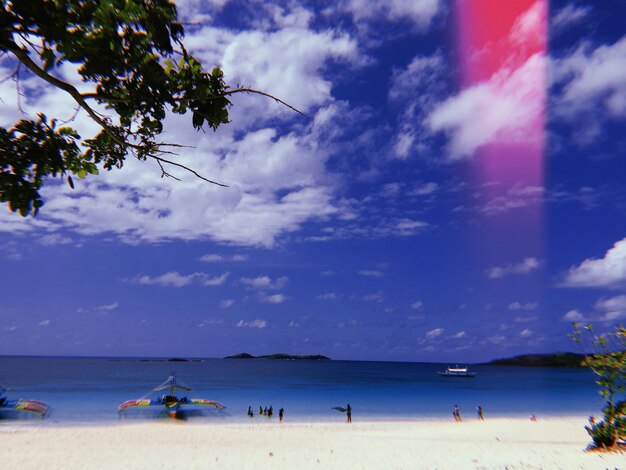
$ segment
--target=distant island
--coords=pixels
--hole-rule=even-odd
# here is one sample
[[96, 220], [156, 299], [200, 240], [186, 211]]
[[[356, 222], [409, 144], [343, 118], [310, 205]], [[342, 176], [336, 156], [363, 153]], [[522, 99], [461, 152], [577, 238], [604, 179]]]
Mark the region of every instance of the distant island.
[[560, 353], [544, 354], [533, 354], [521, 355], [510, 358], [502, 358], [491, 361], [486, 365], [507, 366], [540, 367], [569, 368], [576, 368], [583, 367], [582, 362], [586, 355], [567, 352]]
[[261, 359], [284, 360], [308, 360], [323, 361], [327, 361], [332, 360], [328, 357], [323, 355], [297, 355], [281, 354], [283, 353], [276, 354], [256, 356], [252, 355], [248, 353], [242, 353], [234, 355], [227, 356], [223, 359]]

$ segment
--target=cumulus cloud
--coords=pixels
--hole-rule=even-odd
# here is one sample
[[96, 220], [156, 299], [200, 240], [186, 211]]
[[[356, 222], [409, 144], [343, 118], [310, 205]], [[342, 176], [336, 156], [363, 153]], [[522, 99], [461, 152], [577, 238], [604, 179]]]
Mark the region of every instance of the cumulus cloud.
[[489, 279], [499, 279], [512, 274], [527, 274], [539, 268], [541, 263], [535, 257], [528, 257], [519, 263], [502, 266], [497, 266], [489, 268], [487, 272]]
[[464, 331], [460, 331], [458, 332], [452, 336], [453, 338], [457, 339], [464, 338], [466, 336], [466, 332]]
[[533, 335], [533, 331], [528, 329], [524, 329], [524, 330], [520, 332], [520, 336], [526, 338], [527, 338]]
[[551, 32], [560, 32], [571, 26], [580, 22], [587, 17], [591, 12], [591, 8], [588, 6], [578, 5], [571, 3], [556, 11], [556, 12], [551, 19]]
[[[326, 126], [318, 116], [337, 104], [333, 95], [334, 75], [327, 65], [334, 62], [357, 68], [365, 63], [354, 38], [335, 29], [310, 30], [303, 8], [267, 10], [275, 21], [275, 27], [265, 31], [223, 29], [210, 25], [210, 14], [221, 9], [196, 0], [184, 3], [183, 17], [194, 19], [205, 10], [210, 12], [202, 27], [189, 26], [185, 40], [190, 51], [203, 60], [206, 67], [220, 63], [230, 83], [243, 83], [276, 95], [312, 115], [310, 123], [288, 109], [260, 96], [233, 96], [232, 124], [210, 134], [195, 133], [190, 127], [189, 117], [169, 116], [165, 123], [164, 141], [187, 144], [193, 141], [194, 148], [177, 149], [176, 161], [211, 179], [229, 184], [229, 188], [217, 188], [173, 168], [167, 169], [184, 181], [161, 179], [158, 166], [127, 159], [124, 170], [108, 172], [76, 182], [76, 190], [72, 191], [62, 184], [48, 184], [43, 193], [47, 204], [36, 220], [18, 219], [3, 208], [0, 212], [0, 231], [36, 231], [44, 227], [48, 232], [66, 229], [85, 235], [107, 234], [131, 243], [171, 240], [211, 240], [236, 244], [272, 246], [278, 238], [299, 230], [304, 223], [335, 215], [336, 181], [324, 166], [333, 148], [325, 143], [319, 128]], [[25, 77], [21, 84], [25, 97], [23, 105], [27, 113], [42, 111], [51, 116], [66, 108], [70, 118], [75, 104], [65, 93], [49, 87], [39, 80]], [[66, 64], [54, 72], [82, 90], [86, 86], [77, 78], [74, 65]], [[80, 135], [89, 136], [97, 133], [97, 127], [80, 113], [75, 123]], [[20, 117], [14, 105], [0, 104], [0, 120], [4, 125]], [[0, 85], [1, 96], [16, 95], [15, 84], [7, 80]]]
[[594, 311], [588, 314], [583, 313], [576, 309], [571, 310], [562, 316], [562, 320], [570, 322], [604, 322], [608, 323], [621, 320], [626, 319], [626, 295], [620, 295], [608, 298], [600, 298], [593, 306]]
[[575, 309], [573, 309], [564, 314], [562, 318], [565, 321], [574, 322], [578, 322], [585, 321], [585, 317], [582, 313]]
[[[356, 42], [350, 36], [329, 30], [317, 32], [306, 28], [287, 27], [272, 32], [253, 31], [243, 31], [233, 35], [224, 50], [221, 59], [222, 66], [226, 74], [236, 82], [249, 84], [256, 88], [277, 96], [301, 110], [307, 112], [311, 108], [328, 102], [331, 98], [332, 83], [322, 71], [329, 60], [345, 61], [360, 64], [363, 60]], [[273, 110], [283, 111], [277, 105]]]
[[426, 332], [425, 337], [428, 339], [433, 339], [438, 337], [442, 335], [443, 334], [445, 330], [442, 328], [436, 328]]
[[416, 154], [425, 153], [431, 146], [431, 132], [424, 122], [429, 114], [440, 104], [447, 92], [445, 87], [448, 65], [442, 53], [438, 52], [429, 56], [415, 56], [406, 68], [399, 70], [395, 70], [392, 76], [389, 93], [389, 101], [400, 108], [399, 124], [393, 147], [393, 157], [404, 160]]
[[604, 121], [608, 118], [621, 119], [626, 115], [626, 35], [619, 40], [612, 44], [595, 47], [586, 42], [579, 46], [572, 54], [559, 58], [554, 58], [551, 63], [552, 81], [558, 88], [554, 98], [556, 103], [555, 111], [561, 117], [578, 123], [583, 113], [589, 116], [596, 116], [599, 120]]
[[437, 14], [442, 10], [442, 0], [389, 0], [385, 2], [381, 2], [374, 0], [345, 0], [338, 3], [339, 8], [352, 14], [357, 23], [361, 22], [368, 21], [385, 19], [389, 21], [410, 21], [418, 31], [425, 31], [432, 23]]
[[268, 323], [266, 320], [256, 319], [249, 322], [242, 320], [239, 321], [236, 325], [237, 327], [242, 328], [256, 328], [261, 329], [266, 328]]
[[626, 318], [626, 295], [621, 295], [605, 299], [603, 298], [598, 300], [594, 306], [594, 310], [601, 312], [603, 321], [611, 321], [620, 320]]
[[288, 298], [283, 294], [274, 294], [270, 295], [263, 295], [259, 296], [259, 302], [263, 303], [276, 304], [281, 304], [285, 302]]
[[281, 289], [288, 283], [288, 278], [284, 276], [273, 280], [268, 276], [264, 275], [255, 278], [241, 277], [240, 280], [241, 283], [251, 288], [258, 289], [263, 289], [276, 290]]
[[194, 284], [206, 286], [218, 286], [224, 284], [230, 273], [223, 273], [221, 276], [211, 277], [204, 273], [198, 272], [186, 275], [183, 275], [175, 271], [171, 271], [159, 276], [152, 276], [146, 275], [138, 276], [130, 281], [134, 283], [144, 285], [159, 285], [165, 287], [174, 287], [178, 288]]
[[[520, 143], [529, 144], [534, 136], [542, 139], [542, 133], [535, 131], [542, 123], [545, 94], [545, 81], [546, 59], [542, 52], [530, 56], [519, 68], [512, 69], [504, 67], [492, 76], [489, 80], [467, 88], [439, 105], [430, 113], [427, 122], [432, 131], [446, 133], [449, 138], [449, 157], [454, 160], [472, 156], [481, 146], [494, 143]], [[534, 144], [539, 145], [543, 141], [539, 140]]]
[[566, 287], [602, 287], [607, 288], [626, 287], [626, 237], [613, 245], [605, 254], [603, 258], [590, 258], [583, 261], [580, 265], [570, 268], [564, 276], [561, 286]]

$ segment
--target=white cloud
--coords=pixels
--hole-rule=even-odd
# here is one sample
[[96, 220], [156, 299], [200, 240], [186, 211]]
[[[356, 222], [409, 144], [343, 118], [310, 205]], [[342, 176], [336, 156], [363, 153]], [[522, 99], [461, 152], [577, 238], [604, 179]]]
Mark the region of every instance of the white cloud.
[[443, 334], [445, 330], [442, 328], [436, 328], [434, 329], [429, 331], [425, 333], [426, 338], [431, 339], [437, 338]]
[[255, 278], [251, 278], [245, 277], [240, 278], [240, 282], [245, 285], [255, 289], [265, 289], [276, 290], [281, 289], [288, 283], [288, 278], [284, 276], [273, 280], [268, 276], [264, 275]]
[[229, 275], [229, 273], [225, 273], [219, 276], [213, 277], [208, 276], [207, 274], [198, 272], [186, 275], [183, 275], [175, 271], [172, 271], [159, 276], [154, 276], [154, 277], [146, 275], [139, 276], [131, 280], [131, 282], [143, 285], [159, 285], [165, 287], [175, 287], [177, 288], [189, 285], [196, 284], [207, 286], [216, 286], [221, 285], [225, 282]]
[[551, 23], [552, 31], [556, 31], [558, 32], [563, 31], [568, 27], [578, 23], [589, 15], [591, 8], [587, 6], [577, 5], [570, 3], [556, 12], [551, 19]]
[[600, 298], [594, 305], [594, 312], [591, 314], [584, 314], [577, 310], [569, 310], [562, 318], [562, 320], [572, 322], [603, 322], [608, 323], [621, 320], [626, 319], [626, 295], [620, 295], [608, 298]]
[[22, 252], [18, 249], [18, 245], [15, 241], [11, 241], [0, 245], [0, 252], [7, 258], [14, 261], [20, 261], [23, 257]]
[[42, 320], [39, 322], [39, 326], [49, 326], [50, 324], [50, 320]]
[[492, 344], [496, 345], [500, 345], [506, 342], [507, 342], [507, 338], [505, 336], [501, 335], [495, 335], [490, 337], [486, 338], [486, 341]]
[[422, 184], [415, 187], [406, 194], [412, 196], [419, 196], [430, 195], [434, 193], [439, 189], [439, 185], [434, 182], [427, 182], [429, 183]]
[[609, 288], [626, 286], [626, 237], [613, 245], [605, 254], [603, 258], [590, 258], [585, 260], [578, 266], [573, 267], [568, 270], [561, 285], [564, 287], [600, 287]]
[[379, 291], [374, 293], [368, 294], [363, 296], [362, 300], [366, 301], [367, 302], [373, 302], [380, 303], [384, 301], [384, 296], [383, 292]]
[[281, 304], [285, 302], [288, 298], [283, 294], [274, 294], [270, 295], [261, 295], [259, 298], [259, 302], [263, 303], [276, 304]]
[[442, 9], [442, 2], [439, 0], [389, 0], [382, 2], [375, 0], [345, 0], [339, 4], [340, 8], [351, 13], [357, 22], [386, 19], [390, 21], [411, 21], [416, 29], [420, 31], [426, 30], [431, 24], [436, 16]]
[[527, 338], [533, 335], [533, 334], [532, 330], [526, 329], [524, 329], [524, 330], [520, 332], [520, 336], [526, 338]]
[[[232, 124], [215, 133], [196, 133], [191, 129], [189, 117], [167, 117], [163, 140], [176, 143], [193, 143], [194, 148], [176, 149], [181, 154], [171, 158], [214, 180], [228, 184], [229, 188], [218, 188], [173, 168], [167, 169], [184, 181], [161, 179], [158, 166], [128, 158], [122, 171], [102, 172], [99, 176], [77, 181], [73, 192], [64, 184], [47, 183], [43, 193], [47, 203], [36, 220], [18, 218], [4, 209], [0, 211], [0, 231], [34, 231], [44, 227], [49, 233], [64, 228], [85, 235], [103, 234], [112, 235], [130, 243], [172, 240], [211, 240], [236, 244], [272, 246], [278, 238], [299, 230], [304, 223], [337, 215], [334, 203], [337, 182], [324, 165], [333, 148], [325, 144], [322, 127], [331, 127], [318, 117], [336, 104], [332, 91], [335, 75], [326, 66], [332, 63], [358, 67], [365, 62], [352, 37], [330, 29], [315, 31], [307, 29], [307, 12], [298, 7], [278, 8], [271, 12], [277, 26], [267, 32], [247, 30], [236, 32], [210, 26], [188, 28], [185, 41], [189, 49], [209, 67], [220, 63], [230, 84], [242, 83], [267, 91], [312, 114], [314, 119], [309, 121], [263, 97], [237, 95], [231, 114]], [[52, 116], [65, 109], [70, 117], [74, 105], [67, 95], [34, 79], [21, 83], [28, 88], [28, 103], [24, 103], [27, 112], [43, 111]], [[210, 15], [220, 9], [219, 5], [207, 9], [205, 2], [185, 2], [184, 18], [196, 18], [204, 10], [210, 14], [201, 21], [210, 21]], [[81, 114], [75, 122], [80, 135], [91, 136], [97, 132], [96, 126]], [[7, 124], [20, 116], [14, 105], [0, 103], [0, 121]], [[58, 73], [81, 90], [86, 86], [77, 78], [74, 65], [66, 64]], [[0, 85], [1, 96], [15, 96], [15, 85], [8, 81]], [[298, 126], [281, 126], [287, 121]]]
[[[527, 59], [519, 68], [511, 69], [504, 67], [492, 76], [489, 80], [467, 88], [438, 106], [428, 115], [427, 124], [433, 132], [445, 132], [449, 137], [449, 157], [454, 160], [472, 156], [482, 146], [494, 143], [520, 143], [541, 145], [544, 133], [537, 131], [542, 123], [545, 95], [545, 83], [546, 57], [541, 53], [536, 53]], [[531, 140], [538, 139], [536, 143]]]
[[522, 209], [531, 206], [536, 206], [542, 203], [546, 192], [544, 187], [532, 185], [516, 185], [509, 188], [502, 194], [490, 198], [485, 203], [481, 204], [478, 210], [485, 215], [492, 216], [503, 214], [518, 209]]
[[320, 300], [326, 300], [330, 301], [339, 300], [342, 296], [332, 292], [318, 295], [316, 298]]
[[197, 326], [201, 328], [205, 327], [210, 326], [218, 325], [223, 323], [223, 319], [203, 319]]
[[557, 104], [556, 111], [562, 117], [579, 122], [582, 113], [591, 113], [603, 120], [609, 117], [620, 119], [626, 116], [626, 35], [612, 45], [604, 45], [594, 48], [588, 43], [584, 43], [574, 52], [568, 56], [552, 60], [552, 77], [555, 84], [564, 88], [555, 98]]
[[418, 300], [411, 304], [411, 308], [417, 310], [422, 308], [423, 306], [423, 302], [419, 300]]
[[537, 0], [530, 8], [516, 19], [510, 31], [509, 38], [514, 44], [524, 45], [537, 40], [542, 41], [543, 37], [537, 37], [545, 31], [547, 0]]
[[383, 277], [386, 275], [384, 273], [378, 270], [361, 270], [357, 272], [359, 275], [367, 277], [376, 277], [378, 278]]
[[227, 272], [212, 278], [208, 277], [201, 283], [205, 286], [218, 286], [223, 285], [229, 276], [229, 272]]
[[533, 310], [537, 308], [538, 304], [529, 302], [525, 304], [515, 301], [517, 302], [512, 302], [508, 307], [509, 310]]
[[392, 104], [400, 108], [399, 126], [396, 137], [392, 157], [400, 159], [407, 159], [416, 153], [420, 154], [429, 149], [429, 139], [432, 132], [424, 124], [425, 118], [439, 103], [443, 96], [448, 95], [444, 85], [447, 74], [447, 65], [442, 53], [436, 53], [430, 56], [416, 56], [404, 70], [394, 70], [389, 91], [389, 99]]
[[520, 263], [502, 266], [491, 267], [487, 272], [489, 278], [494, 279], [499, 279], [511, 274], [526, 274], [540, 267], [540, 263], [535, 257], [528, 257], [521, 261]]
[[215, 263], [224, 261], [224, 257], [222, 255], [212, 254], [208, 254], [201, 257], [200, 260], [204, 262], [211, 263]]
[[[233, 35], [223, 51], [221, 62], [226, 75], [234, 82], [247, 84], [279, 97], [302, 111], [307, 112], [313, 107], [322, 105], [329, 102], [331, 98], [332, 83], [322, 71], [329, 60], [335, 60], [358, 64], [364, 61], [358, 50], [356, 41], [346, 35], [331, 31], [316, 32], [305, 28], [288, 27], [274, 32], [243, 31]], [[285, 110], [271, 104], [266, 111], [277, 110], [284, 114]]]
[[233, 299], [227, 299], [220, 301], [219, 305], [221, 309], [222, 308], [230, 308], [233, 304], [234, 306], [235, 300]]
[[464, 338], [466, 335], [465, 331], [460, 331], [453, 335], [452, 337], [457, 339]]
[[111, 311], [115, 310], [118, 306], [118, 302], [113, 302], [115, 303], [104, 305], [99, 306], [98, 305], [97, 310], [102, 311]]
[[320, 274], [320, 276], [326, 277], [330, 277], [335, 276], [336, 273], [334, 271], [330, 270], [325, 270], [327, 271], [322, 271]]
[[45, 246], [64, 245], [71, 244], [74, 242], [71, 238], [63, 236], [59, 233], [54, 233], [48, 234], [42, 236], [38, 238], [37, 242]]
[[626, 318], [626, 295], [620, 295], [606, 299], [603, 298], [598, 300], [594, 306], [594, 309], [602, 313], [601, 321], [611, 321], [620, 320]]
[[248, 322], [241, 320], [238, 322], [236, 326], [240, 328], [246, 327], [249, 328], [257, 328], [259, 329], [266, 328], [268, 323], [266, 320], [255, 319], [255, 320]]

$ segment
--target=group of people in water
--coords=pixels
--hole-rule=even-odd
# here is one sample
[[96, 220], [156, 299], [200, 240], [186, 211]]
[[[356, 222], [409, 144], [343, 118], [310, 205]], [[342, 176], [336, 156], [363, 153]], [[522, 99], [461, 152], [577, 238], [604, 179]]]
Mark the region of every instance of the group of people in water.
[[[270, 404], [269, 408], [260, 406], [258, 412], [258, 416], [265, 416], [272, 419], [273, 413], [273, 408]], [[284, 418], [284, 409], [281, 407], [278, 414], [280, 422], [282, 422]], [[247, 414], [250, 418], [254, 417], [254, 411], [250, 405], [248, 408]]]
[[[270, 404], [269, 408], [260, 406], [258, 410], [258, 416], [265, 416], [272, 419], [273, 413], [273, 408]], [[333, 409], [346, 413], [347, 417], [347, 423], [352, 423], [352, 408], [349, 403], [346, 408], [340, 407], [334, 407]], [[278, 413], [279, 419], [281, 423], [284, 419], [284, 408], [281, 407]], [[249, 406], [247, 412], [248, 417], [253, 418], [255, 415], [255, 413], [251, 406]]]
[[[456, 404], [455, 404], [452, 409], [452, 413], [453, 417], [456, 422], [461, 422], [462, 420], [460, 413], [460, 407]], [[484, 419], [484, 410], [482, 406], [481, 405], [477, 405], [476, 409], [477, 415], [478, 420], [483, 421]]]

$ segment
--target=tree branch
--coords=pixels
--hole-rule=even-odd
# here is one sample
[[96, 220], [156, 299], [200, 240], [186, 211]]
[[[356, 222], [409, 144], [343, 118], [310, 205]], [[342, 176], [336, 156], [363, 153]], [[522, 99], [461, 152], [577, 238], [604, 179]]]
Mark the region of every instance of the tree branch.
[[[310, 119], [311, 117], [279, 98], [271, 94], [262, 91], [247, 87], [238, 87], [234, 89], [226, 91], [223, 93], [209, 96], [197, 97], [173, 97], [173, 101], [193, 101], [199, 99], [213, 100], [238, 93], [247, 93], [258, 94], [274, 100], [278, 103], [283, 105], [301, 115]], [[91, 93], [85, 93], [81, 94], [82, 98], [87, 99], [96, 99], [105, 100], [111, 102], [125, 102], [130, 100], [107, 97], [92, 91]]]
[[[74, 86], [51, 75], [36, 64], [29, 56], [27, 52], [16, 44], [12, 43], [7, 49], [14, 54], [17, 59], [36, 75], [54, 86], [68, 93], [87, 113], [97, 124], [101, 126], [111, 139], [121, 146], [139, 151], [146, 150], [140, 146], [121, 139], [113, 131], [109, 126], [88, 104], [83, 96]], [[156, 160], [162, 168], [162, 163], [164, 163], [179, 167], [193, 174], [197, 177], [209, 183], [224, 187], [227, 187], [227, 185], [211, 180], [201, 175], [194, 170], [182, 164], [171, 161], [150, 153], [147, 156]]]

